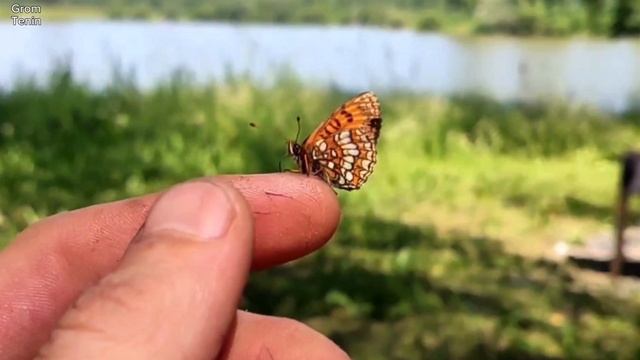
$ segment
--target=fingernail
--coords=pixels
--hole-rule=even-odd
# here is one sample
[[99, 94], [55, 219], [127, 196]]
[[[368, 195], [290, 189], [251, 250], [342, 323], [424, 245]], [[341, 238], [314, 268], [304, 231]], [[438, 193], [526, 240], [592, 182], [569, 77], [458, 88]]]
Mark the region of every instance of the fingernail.
[[235, 210], [224, 189], [217, 185], [205, 182], [194, 182], [176, 186], [163, 195], [153, 207], [144, 227], [143, 238], [149, 234], [161, 231], [172, 231], [182, 233], [201, 240], [206, 241], [218, 238], [227, 233], [235, 215]]

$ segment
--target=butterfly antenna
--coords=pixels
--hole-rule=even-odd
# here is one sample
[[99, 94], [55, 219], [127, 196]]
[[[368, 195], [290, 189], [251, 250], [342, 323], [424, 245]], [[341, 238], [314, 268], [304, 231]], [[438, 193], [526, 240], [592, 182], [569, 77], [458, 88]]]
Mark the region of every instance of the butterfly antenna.
[[297, 125], [297, 132], [295, 140], [295, 143], [298, 143], [300, 133], [301, 129], [300, 122], [300, 116], [298, 116], [296, 117]]

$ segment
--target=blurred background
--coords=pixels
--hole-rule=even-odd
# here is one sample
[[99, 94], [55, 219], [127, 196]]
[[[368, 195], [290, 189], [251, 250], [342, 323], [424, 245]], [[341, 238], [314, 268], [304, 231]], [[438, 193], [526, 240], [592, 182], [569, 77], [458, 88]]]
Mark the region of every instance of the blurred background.
[[355, 359], [499, 358], [520, 359], [640, 359], [640, 282], [632, 276], [611, 282], [605, 273], [582, 269], [566, 258], [567, 253], [598, 239], [605, 250], [611, 247], [620, 174], [619, 157], [640, 142], [640, 2], [633, 0], [260, 0], [180, 1], [68, 0], [29, 2], [31, 12], [13, 13], [10, 1], [0, 0], [0, 249], [29, 224], [57, 212], [155, 191], [193, 177], [226, 173], [276, 172], [288, 138], [296, 137], [296, 115], [302, 118], [302, 133], [308, 133], [342, 102], [361, 91], [374, 90], [381, 99], [384, 121], [376, 170], [361, 191], [339, 194], [345, 215], [335, 239], [323, 251], [285, 266], [253, 275], [242, 307], [257, 312], [294, 317], [327, 334]]

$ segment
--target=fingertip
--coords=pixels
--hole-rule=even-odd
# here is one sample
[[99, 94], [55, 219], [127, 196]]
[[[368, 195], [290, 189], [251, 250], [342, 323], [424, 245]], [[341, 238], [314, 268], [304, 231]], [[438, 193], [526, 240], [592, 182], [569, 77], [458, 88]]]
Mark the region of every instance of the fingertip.
[[348, 360], [349, 356], [331, 340], [307, 325], [296, 320], [272, 316], [261, 315], [243, 311], [238, 311], [234, 328], [228, 339], [221, 358], [226, 360], [247, 359], [278, 359], [282, 360], [303, 358], [308, 360], [323, 359]]
[[259, 241], [255, 245], [255, 254], [252, 265], [252, 269], [261, 269], [284, 263], [303, 256], [321, 247], [330, 240], [339, 225], [341, 214], [339, 202], [335, 192], [329, 185], [317, 177], [288, 173], [276, 173], [272, 174], [224, 177], [247, 198], [254, 216]]

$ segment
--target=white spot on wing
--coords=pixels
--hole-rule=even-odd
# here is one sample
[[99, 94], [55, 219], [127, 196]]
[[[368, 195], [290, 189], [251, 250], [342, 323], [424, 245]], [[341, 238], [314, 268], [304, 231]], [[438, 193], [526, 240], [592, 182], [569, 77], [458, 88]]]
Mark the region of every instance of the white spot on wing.
[[336, 140], [339, 145], [345, 145], [351, 143], [352, 143], [351, 137], [349, 131], [344, 131], [342, 132], [341, 132]]

